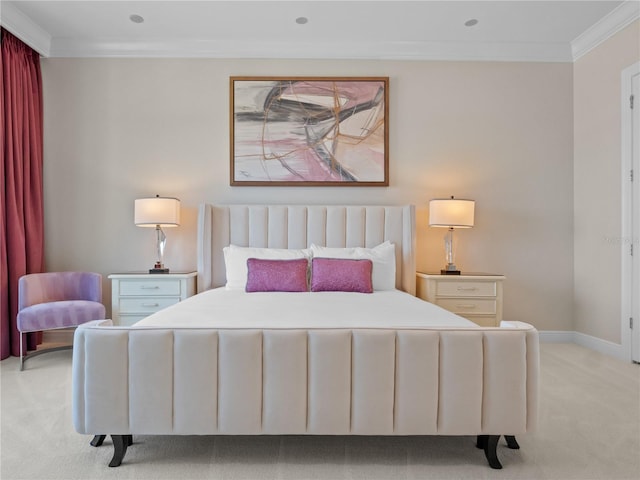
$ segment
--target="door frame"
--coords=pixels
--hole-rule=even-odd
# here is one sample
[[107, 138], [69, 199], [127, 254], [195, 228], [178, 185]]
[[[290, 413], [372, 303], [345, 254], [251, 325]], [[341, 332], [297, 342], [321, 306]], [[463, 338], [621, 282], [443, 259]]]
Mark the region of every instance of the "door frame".
[[[639, 225], [634, 225], [634, 220], [640, 217], [639, 213], [634, 211], [633, 206], [635, 185], [635, 197], [638, 197], [638, 185], [640, 173], [637, 154], [634, 159], [632, 148], [633, 134], [633, 111], [630, 107], [630, 96], [632, 92], [632, 81], [633, 77], [640, 74], [640, 62], [636, 62], [622, 71], [621, 100], [621, 213], [621, 236], [620, 240], [621, 260], [621, 340], [623, 356], [631, 361], [640, 361], [640, 352], [632, 352], [633, 338], [633, 332], [630, 327], [630, 318], [634, 319], [634, 329], [636, 333], [640, 328], [640, 318], [638, 292], [633, 292], [634, 276], [638, 280], [640, 269], [640, 248], [636, 234]], [[634, 109], [640, 109], [640, 98], [635, 98]], [[632, 169], [635, 175], [634, 182], [630, 181]], [[636, 248], [631, 257], [632, 244]]]

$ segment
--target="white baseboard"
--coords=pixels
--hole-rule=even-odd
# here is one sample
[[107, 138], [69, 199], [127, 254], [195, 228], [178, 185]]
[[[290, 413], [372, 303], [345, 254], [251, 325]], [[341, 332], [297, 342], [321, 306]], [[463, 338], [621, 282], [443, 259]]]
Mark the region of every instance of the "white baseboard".
[[575, 343], [599, 352], [619, 359], [625, 361], [631, 360], [625, 356], [622, 345], [604, 340], [579, 332], [575, 332], [575, 336], [576, 338]]
[[585, 347], [606, 355], [625, 361], [631, 360], [625, 356], [622, 345], [611, 342], [576, 331], [539, 331], [540, 343], [574, 343]]

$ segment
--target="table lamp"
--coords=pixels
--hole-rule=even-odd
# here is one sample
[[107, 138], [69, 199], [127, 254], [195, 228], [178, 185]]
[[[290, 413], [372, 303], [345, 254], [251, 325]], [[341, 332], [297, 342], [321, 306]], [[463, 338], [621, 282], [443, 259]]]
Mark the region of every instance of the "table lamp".
[[174, 227], [179, 226], [180, 218], [180, 200], [176, 198], [165, 197], [155, 196], [157, 197], [136, 199], [134, 207], [134, 221], [136, 226], [143, 227], [154, 227], [156, 230], [156, 262], [154, 267], [148, 270], [151, 274], [169, 273], [169, 268], [165, 268], [163, 261], [163, 256], [166, 243], [166, 237], [161, 227]]
[[474, 219], [475, 201], [464, 199], [456, 199], [452, 196], [448, 199], [432, 199], [429, 203], [429, 226], [436, 227], [444, 227], [449, 229], [445, 237], [446, 267], [441, 270], [441, 274], [450, 275], [458, 275], [461, 273], [454, 263], [454, 247], [453, 242], [454, 228], [469, 228], [474, 226]]

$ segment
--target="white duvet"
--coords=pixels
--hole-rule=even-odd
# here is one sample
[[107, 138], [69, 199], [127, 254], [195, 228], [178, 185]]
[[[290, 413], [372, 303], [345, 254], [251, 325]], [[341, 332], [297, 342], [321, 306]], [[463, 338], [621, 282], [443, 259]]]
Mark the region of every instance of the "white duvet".
[[478, 327], [473, 322], [401, 291], [380, 291], [369, 294], [338, 292], [311, 292], [299, 293], [269, 292], [247, 293], [241, 290], [230, 290], [223, 287], [200, 293], [154, 314], [138, 322], [135, 326], [174, 327], [233, 328], [254, 329], [269, 328], [284, 329], [299, 328], [303, 329], [316, 328], [396, 328], [405, 329], [429, 327]]

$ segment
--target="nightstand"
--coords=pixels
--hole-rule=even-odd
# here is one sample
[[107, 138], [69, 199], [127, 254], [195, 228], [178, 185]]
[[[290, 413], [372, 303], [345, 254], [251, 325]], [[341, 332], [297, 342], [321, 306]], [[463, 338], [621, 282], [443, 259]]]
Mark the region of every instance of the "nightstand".
[[160, 274], [138, 273], [118, 273], [107, 276], [112, 282], [112, 319], [115, 325], [129, 326], [155, 312], [186, 299], [196, 293], [196, 272], [181, 272], [177, 273]]
[[425, 273], [417, 272], [416, 277], [416, 295], [422, 299], [438, 305], [448, 310], [466, 318], [482, 326], [499, 326], [502, 319], [503, 303], [503, 275], [483, 273], [463, 273], [459, 275], [444, 275], [432, 273]]

